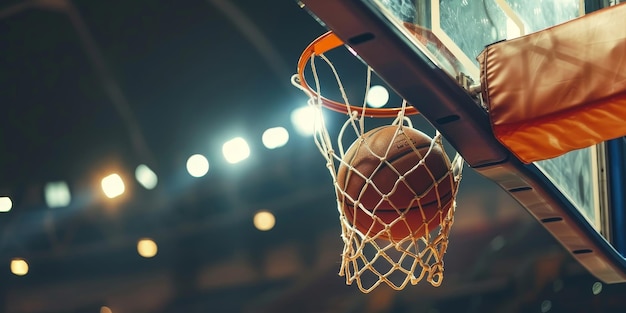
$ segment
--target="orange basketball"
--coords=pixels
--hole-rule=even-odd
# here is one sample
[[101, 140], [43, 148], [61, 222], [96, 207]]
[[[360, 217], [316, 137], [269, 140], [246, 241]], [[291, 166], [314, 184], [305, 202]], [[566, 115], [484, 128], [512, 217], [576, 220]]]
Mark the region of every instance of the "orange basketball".
[[[454, 180], [453, 175], [448, 169], [448, 158], [438, 145], [434, 145], [432, 151], [427, 155], [432, 139], [420, 131], [404, 126], [394, 138], [398, 126], [383, 126], [370, 131], [353, 143], [346, 153], [337, 173], [337, 183], [342, 192], [338, 193], [347, 220], [362, 233], [371, 237], [378, 233], [404, 213], [404, 221], [400, 220], [391, 226], [388, 232], [381, 233], [378, 237], [398, 241], [409, 236], [419, 238], [436, 228], [447, 214], [451, 206]], [[359, 207], [358, 203], [381, 220], [384, 224], [373, 218]], [[423, 164], [413, 169], [425, 157]], [[396, 184], [402, 174], [405, 178]], [[357, 206], [349, 199], [355, 199]], [[381, 163], [382, 156], [387, 162]], [[427, 231], [423, 228], [427, 224]]]

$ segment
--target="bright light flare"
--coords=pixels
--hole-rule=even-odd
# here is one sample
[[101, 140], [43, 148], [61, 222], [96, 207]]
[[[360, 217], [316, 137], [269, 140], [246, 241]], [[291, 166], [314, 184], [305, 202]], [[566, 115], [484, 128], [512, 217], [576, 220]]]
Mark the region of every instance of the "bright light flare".
[[102, 179], [101, 184], [104, 194], [109, 198], [115, 198], [121, 195], [125, 192], [125, 185], [122, 179], [118, 174], [114, 173], [114, 174], [109, 175]]
[[4, 213], [5, 212], [9, 212], [12, 208], [13, 203], [12, 202], [11, 198], [7, 196], [3, 196], [1, 197], [0, 198], [0, 212]]
[[289, 138], [289, 134], [287, 130], [283, 127], [274, 127], [268, 129], [263, 133], [262, 137], [262, 141], [265, 147], [269, 149], [275, 149], [284, 146], [288, 142]]
[[46, 204], [50, 208], [54, 208], [65, 207], [69, 205], [71, 201], [71, 196], [69, 188], [66, 182], [62, 181], [52, 182], [47, 183], [44, 187], [44, 196]]
[[380, 108], [386, 105], [389, 99], [389, 94], [388, 89], [384, 87], [379, 85], [375, 85], [370, 88], [367, 94], [367, 100], [366, 98], [367, 104], [371, 107], [376, 108]]
[[248, 144], [245, 139], [240, 137], [236, 137], [228, 141], [223, 145], [222, 150], [224, 156], [227, 162], [233, 164], [238, 163], [246, 159], [250, 156], [250, 149]]
[[137, 250], [139, 255], [145, 258], [151, 258], [155, 256], [156, 255], [158, 251], [158, 247], [156, 243], [151, 239], [147, 238], [143, 238], [138, 241], [137, 246]]
[[158, 182], [158, 177], [147, 165], [141, 164], [136, 168], [135, 173], [135, 177], [138, 182], [146, 189], [151, 190], [155, 188]]
[[297, 132], [301, 135], [306, 136], [310, 136], [314, 134], [315, 128], [315, 119], [319, 113], [314, 107], [310, 106], [304, 106], [296, 109], [292, 111], [291, 116], [290, 115], [292, 124]]
[[102, 306], [100, 309], [100, 313], [113, 313], [113, 312], [110, 308], [106, 306]]
[[258, 211], [254, 216], [253, 221], [254, 225], [258, 230], [263, 231], [267, 231], [272, 229], [275, 225], [275, 217], [271, 212], [265, 211]]
[[600, 282], [595, 282], [592, 286], [592, 293], [595, 295], [597, 295], [601, 293], [602, 292], [603, 284]]
[[187, 160], [186, 167], [189, 174], [194, 177], [201, 177], [207, 174], [209, 167], [209, 163], [206, 157], [200, 154], [193, 155]]
[[11, 260], [10, 267], [11, 272], [15, 275], [19, 276], [23, 276], [27, 274], [29, 270], [29, 266], [25, 259], [19, 258], [15, 258]]

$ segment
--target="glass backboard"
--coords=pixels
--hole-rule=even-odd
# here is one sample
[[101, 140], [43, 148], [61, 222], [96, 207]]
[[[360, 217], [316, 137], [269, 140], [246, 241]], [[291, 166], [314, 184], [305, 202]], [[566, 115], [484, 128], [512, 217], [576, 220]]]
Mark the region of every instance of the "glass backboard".
[[[605, 282], [626, 282], [626, 224], [624, 195], [626, 170], [626, 139], [618, 139], [585, 149], [574, 151], [560, 157], [523, 166], [500, 148], [485, 127], [488, 123], [462, 88], [450, 86], [462, 73], [476, 83], [480, 81], [480, 73], [476, 59], [485, 46], [545, 29], [582, 16], [590, 6], [581, 0], [538, 1], [506, 0], [475, 1], [467, 0], [380, 0], [338, 1], [331, 5], [324, 1], [304, 0], [303, 4], [325, 25], [340, 37], [397, 92], [420, 110], [446, 137], [472, 167], [504, 188], [541, 222], [585, 267]], [[384, 49], [372, 49], [373, 45], [384, 46]], [[457, 120], [462, 121], [460, 125], [451, 125]], [[405, 82], [413, 80], [414, 84], [410, 86]]]
[[[528, 1], [514, 0], [473, 1], [465, 0], [440, 0], [426, 1], [404, 0], [372, 0], [373, 8], [383, 14], [393, 26], [404, 31], [409, 29], [408, 25], [417, 25], [430, 30], [451, 52], [462, 65], [467, 74], [477, 82], [479, 78], [478, 65], [476, 58], [485, 46], [503, 40], [511, 39], [555, 25], [572, 19], [584, 14], [584, 9], [579, 0], [541, 1], [534, 2], [530, 6]], [[434, 45], [425, 45], [430, 55], [434, 56], [441, 68], [453, 76], [458, 75], [452, 67], [447, 66], [441, 55], [441, 47]], [[415, 41], [412, 35], [407, 37]]]

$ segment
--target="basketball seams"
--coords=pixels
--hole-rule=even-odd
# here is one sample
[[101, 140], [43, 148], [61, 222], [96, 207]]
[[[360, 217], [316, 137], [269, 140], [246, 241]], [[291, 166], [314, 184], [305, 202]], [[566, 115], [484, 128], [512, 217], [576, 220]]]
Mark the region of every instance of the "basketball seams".
[[[368, 132], [367, 137], [361, 137], [352, 145], [348, 148], [347, 152], [344, 157], [350, 159], [346, 161], [342, 160], [338, 172], [337, 179], [339, 182], [339, 176], [341, 176], [342, 169], [344, 169], [345, 164], [348, 164], [343, 175], [344, 187], [341, 189], [345, 191], [348, 184], [350, 173], [356, 171], [350, 170], [354, 168], [353, 164], [354, 158], [359, 155], [361, 145], [365, 144], [365, 146], [368, 146], [366, 139], [371, 137], [383, 130], [386, 127], [380, 127]], [[354, 145], [358, 145], [356, 149], [353, 149]]]
[[[437, 168], [444, 168], [446, 163], [440, 155], [436, 153], [430, 153], [420, 154], [421, 155], [426, 155], [423, 162], [417, 164], [406, 170], [398, 167], [402, 162], [404, 158], [397, 158], [396, 162], [387, 165], [387, 168], [398, 176], [394, 181], [394, 186], [389, 190], [380, 191], [384, 194], [391, 194], [395, 193], [400, 183], [397, 181], [400, 176], [404, 176], [405, 180], [401, 183], [415, 195], [415, 196], [421, 200], [425, 199], [430, 202], [422, 202], [428, 204], [436, 201], [431, 201], [427, 198], [436, 197], [438, 195], [433, 195], [429, 196], [429, 194], [437, 189], [440, 182], [436, 177], [439, 177], [444, 179], [449, 176], [449, 171], [446, 167], [446, 171], [434, 173], [428, 168], [428, 164]], [[427, 172], [432, 182], [425, 182], [426, 186], [420, 183], [415, 181], [415, 176], [421, 176], [422, 172]], [[390, 174], [385, 172], [385, 169], [381, 168], [377, 173], [373, 173], [372, 178], [374, 181], [377, 176], [385, 177]], [[417, 185], [418, 189], [423, 190], [420, 194], [414, 190]], [[412, 156], [406, 153], [405, 157], [409, 158]]]
[[[411, 170], [408, 170], [403, 174], [397, 171], [393, 163], [408, 155], [417, 154], [420, 159], [427, 157], [429, 153], [422, 153], [420, 150], [431, 147], [431, 143], [416, 146], [414, 138], [404, 132], [396, 132], [396, 127], [382, 126], [369, 132], [367, 137], [362, 138], [357, 141], [356, 150], [354, 145], [349, 148], [346, 156], [350, 155], [347, 163], [349, 168], [345, 170], [343, 191], [348, 191], [347, 188], [350, 184], [351, 172], [356, 172], [358, 177], [363, 180], [359, 195], [359, 199], [366, 189], [370, 186], [376, 190], [381, 196], [390, 192], [381, 192], [377, 186], [367, 183], [368, 180], [373, 180], [375, 176], [387, 167], [391, 168], [396, 175], [406, 175]], [[374, 144], [379, 142], [374, 137], [378, 135], [385, 135], [390, 129], [394, 132], [393, 137], [393, 141], [382, 148]], [[393, 150], [392, 146], [397, 145], [399, 136], [403, 136], [403, 141], [409, 141], [408, 148], [400, 150]], [[358, 167], [363, 167], [375, 162], [376, 166], [368, 166], [367, 171], [355, 169]], [[428, 168], [424, 167], [434, 182], [434, 177]], [[359, 163], [354, 163], [354, 159], [358, 156], [361, 156]], [[385, 159], [389, 155], [393, 155], [393, 159]], [[386, 150], [382, 154], [380, 150]], [[372, 139], [369, 143], [367, 139]], [[385, 158], [381, 162], [380, 158]], [[340, 167], [339, 172], [343, 169]], [[365, 156], [360, 155], [365, 154]]]
[[436, 228], [447, 215], [452, 206], [455, 189], [453, 178], [445, 153], [439, 144], [433, 143], [431, 137], [411, 128], [399, 132], [397, 125], [376, 128], [360, 137], [346, 152], [341, 161], [336, 177], [337, 191], [345, 220], [367, 237], [374, 238], [378, 237], [398, 242], [408, 237], [420, 237], [425, 236]]
[[[349, 159], [345, 162], [342, 160], [339, 168], [337, 177], [338, 185], [341, 178], [343, 178], [343, 186], [339, 186], [338, 197], [339, 195], [343, 207], [347, 206], [351, 208], [352, 213], [348, 220], [354, 225], [361, 224], [357, 218], [357, 210], [361, 210], [356, 205], [358, 201], [353, 202], [350, 195], [346, 190], [351, 180], [352, 174], [356, 174], [359, 178], [364, 180], [363, 186], [365, 186], [366, 179], [360, 176], [363, 174], [353, 169], [353, 162], [359, 153], [363, 144], [367, 145], [364, 138], [359, 138], [353, 145], [349, 147], [347, 153], [344, 157]], [[366, 138], [370, 137], [382, 129], [382, 127], [377, 129]], [[357, 145], [355, 149], [353, 151], [354, 145]], [[348, 219], [348, 212], [345, 212]], [[371, 230], [371, 225], [367, 231]], [[359, 198], [361, 197], [361, 193], [359, 193]], [[348, 166], [344, 166], [347, 162]], [[364, 228], [364, 225], [360, 226]]]
[[[409, 235], [414, 236], [424, 231], [424, 225], [427, 225], [428, 233], [431, 233], [435, 225], [439, 225], [448, 213], [448, 211], [451, 207], [453, 199], [451, 198], [446, 200], [444, 204], [429, 218], [425, 217], [423, 208], [429, 207], [431, 205], [422, 205], [420, 210], [414, 210], [419, 207], [414, 207], [404, 211], [399, 215], [392, 211], [377, 211], [378, 214], [373, 214], [367, 224], [357, 217], [360, 213], [369, 217], [368, 213], [351, 205], [352, 211], [356, 210], [357, 214], [352, 214], [352, 212], [346, 212], [346, 217], [354, 222], [351, 224], [361, 231], [367, 230], [364, 234], [371, 237], [379, 237], [387, 239], [392, 239], [397, 242], [402, 240]], [[412, 225], [407, 221], [412, 219], [410, 215], [417, 215], [421, 215], [422, 222], [418, 225]], [[385, 231], [386, 225], [395, 230], [393, 231]], [[398, 223], [402, 223], [403, 227], [399, 228], [395, 227]], [[435, 222], [437, 224], [430, 225]], [[422, 237], [421, 235], [416, 237]]]

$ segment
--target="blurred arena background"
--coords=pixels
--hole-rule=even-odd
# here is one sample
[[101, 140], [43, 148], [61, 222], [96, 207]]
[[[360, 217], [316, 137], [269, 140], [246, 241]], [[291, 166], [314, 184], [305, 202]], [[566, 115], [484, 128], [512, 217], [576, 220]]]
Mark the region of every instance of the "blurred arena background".
[[306, 106], [306, 98], [288, 83], [303, 47], [326, 30], [293, 1], [201, 0], [169, 1], [15, 0], [0, 2], [0, 211], [0, 311], [10, 313], [78, 312], [82, 313], [171, 312], [552, 312], [625, 312], [624, 285], [604, 285], [588, 274], [530, 215], [497, 187], [468, 169], [464, 173], [455, 223], [446, 257], [446, 277], [440, 289], [423, 283], [398, 292], [383, 288], [366, 295], [337, 275], [342, 245], [333, 188], [321, 157], [298, 110]]

